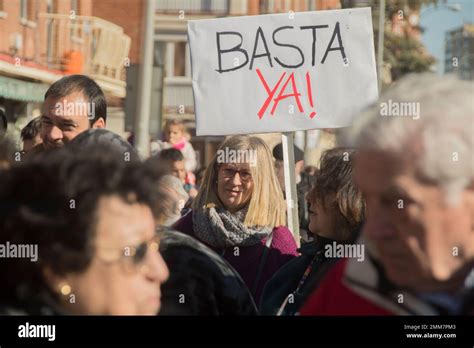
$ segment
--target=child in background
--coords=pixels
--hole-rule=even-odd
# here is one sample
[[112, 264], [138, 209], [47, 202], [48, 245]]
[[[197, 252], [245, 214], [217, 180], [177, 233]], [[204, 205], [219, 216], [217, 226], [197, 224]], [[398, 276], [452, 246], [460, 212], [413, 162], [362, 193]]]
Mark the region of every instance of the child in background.
[[186, 184], [194, 186], [195, 184], [195, 177], [193, 173], [196, 170], [197, 164], [195, 152], [193, 147], [186, 137], [187, 131], [183, 121], [176, 119], [171, 119], [166, 122], [163, 132], [164, 141], [153, 142], [152, 147], [152, 155], [154, 155], [165, 149], [172, 148], [180, 150], [184, 157], [184, 165], [186, 172]]
[[184, 157], [185, 166], [186, 172], [194, 172], [196, 169], [197, 163], [195, 154], [194, 149], [190, 142], [186, 138], [186, 134], [187, 132], [183, 121], [181, 120], [173, 119], [166, 122], [163, 133], [164, 137], [164, 141], [160, 145], [163, 147], [159, 150], [173, 147], [181, 151]]

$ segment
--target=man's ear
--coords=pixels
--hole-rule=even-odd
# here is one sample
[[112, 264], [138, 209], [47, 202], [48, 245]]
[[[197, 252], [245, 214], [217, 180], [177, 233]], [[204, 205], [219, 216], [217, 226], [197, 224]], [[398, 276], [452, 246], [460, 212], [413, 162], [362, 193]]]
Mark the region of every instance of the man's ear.
[[101, 128], [105, 128], [105, 120], [101, 117], [95, 121], [92, 126], [93, 129]]

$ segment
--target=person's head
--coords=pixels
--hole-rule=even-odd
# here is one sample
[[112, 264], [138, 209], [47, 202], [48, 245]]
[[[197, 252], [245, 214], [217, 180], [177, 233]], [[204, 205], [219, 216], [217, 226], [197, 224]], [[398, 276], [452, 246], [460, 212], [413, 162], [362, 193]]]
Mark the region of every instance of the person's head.
[[[367, 219], [362, 232], [372, 244], [373, 252], [383, 265], [389, 279], [397, 285], [421, 291], [434, 291], [459, 287], [474, 264], [474, 170], [473, 159], [474, 139], [471, 126], [473, 113], [472, 99], [473, 83], [446, 76], [441, 77], [431, 74], [406, 76], [385, 92], [378, 104], [369, 108], [357, 119], [346, 135], [346, 142], [360, 148], [355, 161], [355, 181], [364, 194], [367, 204]], [[418, 117], [397, 116], [382, 117], [382, 110], [387, 104], [399, 106], [409, 105], [413, 113], [418, 109]]]
[[76, 314], [113, 315], [155, 315], [160, 307], [160, 285], [168, 278], [168, 270], [157, 250], [158, 242], [155, 232], [155, 225], [151, 209], [150, 182], [144, 174], [140, 162], [126, 162], [118, 156], [111, 155], [113, 148], [104, 148], [84, 148], [79, 153], [68, 147], [49, 153], [43, 153], [22, 162], [3, 174], [0, 190], [0, 241], [19, 245], [26, 244], [37, 247], [36, 260], [11, 258], [2, 261], [0, 275], [2, 285], [0, 298], [4, 301], [28, 302], [33, 295], [41, 294], [41, 298], [50, 298], [65, 313]]
[[186, 130], [186, 128], [183, 121], [178, 119], [171, 119], [166, 122], [164, 129], [164, 134], [165, 140], [174, 145], [182, 140], [185, 134]]
[[28, 152], [34, 147], [42, 142], [41, 135], [40, 137], [41, 125], [42, 123], [41, 118], [37, 117], [30, 121], [21, 131], [21, 138], [23, 142], [23, 151]]
[[[247, 206], [248, 210], [244, 222], [245, 226], [272, 226], [285, 225], [285, 206], [282, 192], [275, 174], [271, 152], [263, 140], [254, 136], [231, 136], [222, 143], [207, 168], [198, 194], [193, 203], [193, 209], [202, 209], [211, 206], [218, 206], [231, 212], [235, 212]], [[234, 155], [224, 156], [225, 153]], [[242, 161], [238, 161], [239, 156]]]
[[66, 145], [73, 150], [71, 151], [78, 152], [83, 151], [84, 148], [94, 149], [95, 148], [99, 149], [103, 148], [108, 149], [113, 149], [113, 155], [126, 162], [135, 161], [140, 161], [139, 155], [136, 149], [126, 140], [119, 135], [109, 130], [100, 128], [95, 129], [91, 128], [81, 133], [72, 140]]
[[322, 154], [320, 164], [320, 169], [316, 179], [316, 184], [307, 196], [307, 200], [310, 204], [310, 212], [309, 216], [310, 220], [309, 228], [311, 232], [323, 237], [343, 242], [353, 242], [365, 217], [365, 203], [361, 193], [352, 181], [353, 161], [354, 150], [346, 148], [335, 148], [326, 151]]
[[186, 172], [185, 168], [184, 157], [181, 151], [173, 148], [168, 148], [170, 149], [165, 149], [160, 152], [158, 156], [159, 160], [164, 162], [168, 164], [170, 173], [180, 179], [184, 185], [186, 178]]
[[[283, 190], [285, 189], [284, 167], [283, 146], [281, 142], [274, 147], [272, 151], [275, 162], [274, 162], [276, 174], [279, 182]], [[304, 152], [296, 146], [294, 146], [295, 173], [295, 176], [298, 177], [303, 170], [304, 166]]]
[[51, 85], [45, 95], [41, 119], [42, 120], [41, 135], [45, 148], [49, 149], [63, 146], [79, 134], [84, 131], [90, 128], [105, 128], [107, 113], [107, 107], [105, 95], [97, 83], [89, 77], [82, 75], [70, 75], [62, 78]]
[[181, 212], [189, 198], [188, 195], [184, 189], [181, 181], [176, 177], [172, 175], [165, 175], [156, 182], [155, 188], [159, 197], [156, 201], [152, 209], [157, 223], [159, 225], [170, 226], [181, 217]]

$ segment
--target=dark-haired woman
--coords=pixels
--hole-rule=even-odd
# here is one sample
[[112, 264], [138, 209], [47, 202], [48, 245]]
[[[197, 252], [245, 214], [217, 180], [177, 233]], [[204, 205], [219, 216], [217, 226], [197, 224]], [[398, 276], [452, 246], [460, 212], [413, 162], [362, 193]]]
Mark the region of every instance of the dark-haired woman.
[[321, 156], [320, 170], [316, 178], [316, 186], [307, 194], [307, 200], [310, 204], [310, 221], [309, 228], [315, 237], [315, 241], [303, 244], [299, 250], [301, 255], [283, 266], [270, 280], [265, 287], [260, 308], [261, 314], [274, 315], [294, 315], [325, 273], [338, 259], [327, 252], [336, 245], [352, 243], [356, 240], [357, 235], [365, 215], [365, 203], [360, 192], [352, 182], [352, 158], [354, 151], [350, 149], [336, 148], [327, 151]]
[[[168, 277], [168, 269], [158, 251], [159, 240], [155, 233], [155, 223], [150, 206], [154, 199], [150, 194], [151, 183], [147, 180], [140, 163], [124, 161], [120, 150], [115, 157], [113, 147], [97, 144], [91, 147], [86, 145], [82, 149], [68, 147], [37, 155], [14, 166], [7, 172], [0, 173], [0, 246], [5, 252], [0, 262], [0, 314], [19, 314], [136, 315], [156, 315], [160, 308], [160, 286]], [[22, 250], [22, 257], [11, 257], [14, 250]]]

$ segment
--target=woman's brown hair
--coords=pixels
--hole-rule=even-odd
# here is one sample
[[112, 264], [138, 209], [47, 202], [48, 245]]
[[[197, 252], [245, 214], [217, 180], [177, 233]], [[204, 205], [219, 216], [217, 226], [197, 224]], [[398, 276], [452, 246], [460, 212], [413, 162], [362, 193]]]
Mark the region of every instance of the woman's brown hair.
[[354, 150], [349, 148], [334, 148], [326, 151], [322, 154], [320, 164], [320, 169], [316, 177], [316, 184], [314, 188], [310, 193], [312, 200], [319, 200], [322, 204], [323, 208], [333, 214], [335, 219], [335, 232], [339, 233], [346, 242], [355, 239], [358, 231], [365, 218], [365, 201], [360, 190], [355, 185], [352, 179]]

